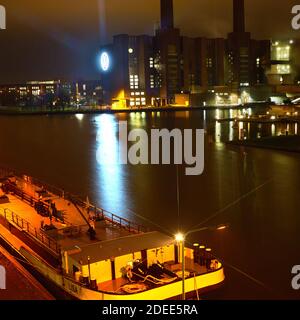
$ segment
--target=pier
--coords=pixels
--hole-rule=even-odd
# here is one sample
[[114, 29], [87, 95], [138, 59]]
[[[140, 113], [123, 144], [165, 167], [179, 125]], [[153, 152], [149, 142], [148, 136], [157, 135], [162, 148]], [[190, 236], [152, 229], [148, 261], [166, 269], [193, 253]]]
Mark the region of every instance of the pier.
[[[6, 290], [0, 290], [0, 299], [3, 300], [55, 300], [38, 281], [14, 258], [5, 250], [1, 246], [0, 242], [0, 265], [6, 269]], [[0, 224], [0, 228], [1, 234], [5, 232], [4, 228]]]

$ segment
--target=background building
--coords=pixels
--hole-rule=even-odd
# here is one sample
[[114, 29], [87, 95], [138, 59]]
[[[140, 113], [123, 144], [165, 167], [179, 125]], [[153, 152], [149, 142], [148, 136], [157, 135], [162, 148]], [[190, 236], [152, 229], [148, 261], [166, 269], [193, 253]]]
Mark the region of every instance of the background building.
[[14, 84], [0, 85], [0, 106], [39, 107], [46, 107], [51, 108], [55, 107], [76, 106], [81, 106], [88, 105], [90, 106], [103, 104], [103, 90], [100, 81], [88, 81], [70, 82], [58, 80], [52, 80], [48, 81], [31, 81], [21, 84]]
[[[164, 105], [177, 103], [180, 94], [202, 95], [219, 89], [223, 94], [233, 92], [238, 94], [240, 88], [266, 84], [265, 70], [270, 64], [270, 41], [266, 40], [260, 41], [253, 40], [250, 33], [246, 31], [245, 23], [244, 0], [233, 0], [233, 10], [234, 14], [233, 31], [228, 35], [228, 39], [208, 39], [204, 37], [193, 38], [181, 36], [180, 30], [174, 27], [173, 0], [161, 0], [161, 24], [154, 36], [141, 35], [137, 36], [121, 35], [115, 36], [111, 45], [102, 48], [100, 61], [105, 62], [104, 56], [110, 60], [110, 69], [105, 64], [101, 65], [104, 81], [105, 96], [107, 103], [113, 103], [115, 107], [138, 107], [148, 105]], [[224, 86], [230, 87], [224, 90]]]

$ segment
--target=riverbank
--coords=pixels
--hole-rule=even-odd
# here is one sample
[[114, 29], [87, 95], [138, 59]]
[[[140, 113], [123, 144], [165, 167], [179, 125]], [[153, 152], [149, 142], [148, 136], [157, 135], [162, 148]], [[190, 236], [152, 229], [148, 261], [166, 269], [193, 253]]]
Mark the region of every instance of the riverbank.
[[259, 139], [254, 140], [236, 141], [229, 142], [226, 144], [230, 145], [247, 147], [251, 147], [267, 149], [289, 152], [291, 152], [300, 153], [300, 136], [284, 136], [270, 137]]
[[208, 110], [215, 110], [219, 109], [224, 110], [237, 110], [243, 108], [251, 108], [266, 107], [269, 105], [266, 103], [254, 103], [256, 104], [238, 105], [210, 106], [201, 106], [197, 107], [177, 106], [155, 107], [128, 108], [122, 109], [112, 109], [108, 107], [97, 108], [93, 107], [77, 108], [53, 109], [29, 108], [25, 110], [25, 108], [17, 108], [13, 107], [9, 108], [0, 107], [0, 115], [62, 115], [85, 114], [101, 114], [105, 113], [110, 114], [122, 113], [141, 112], [162, 112], [166, 111], [171, 112], [181, 111]]

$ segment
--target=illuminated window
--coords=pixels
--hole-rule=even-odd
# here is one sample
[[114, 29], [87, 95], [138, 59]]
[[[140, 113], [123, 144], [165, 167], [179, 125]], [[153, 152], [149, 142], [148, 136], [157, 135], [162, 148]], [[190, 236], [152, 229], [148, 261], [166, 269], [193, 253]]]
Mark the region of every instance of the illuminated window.
[[207, 58], [206, 60], [206, 64], [208, 68], [212, 68], [213, 64], [212, 58]]
[[280, 74], [289, 74], [291, 71], [291, 69], [290, 65], [277, 65], [277, 73]]
[[150, 68], [154, 68], [154, 59], [152, 57], [149, 59], [150, 67]]
[[290, 46], [285, 46], [281, 47], [277, 47], [276, 50], [276, 60], [281, 61], [286, 61], [290, 60]]
[[139, 79], [138, 75], [130, 75], [130, 89], [138, 89], [139, 87]]

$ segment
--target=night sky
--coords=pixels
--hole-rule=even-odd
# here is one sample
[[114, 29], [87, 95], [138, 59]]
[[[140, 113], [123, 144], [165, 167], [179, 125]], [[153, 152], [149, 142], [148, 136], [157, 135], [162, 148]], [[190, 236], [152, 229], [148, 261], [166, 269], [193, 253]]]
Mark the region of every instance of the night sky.
[[[0, 30], [0, 83], [6, 83], [21, 82], [27, 80], [60, 78], [71, 79], [97, 79], [99, 75], [96, 66], [95, 58], [101, 44], [109, 42], [113, 34], [123, 33], [136, 34], [153, 34], [155, 25], [159, 20], [159, 0], [13, 0], [0, 0], [0, 4], [5, 6], [7, 11], [7, 30]], [[188, 36], [225, 37], [232, 29], [232, 0], [174, 0], [175, 20], [175, 25], [181, 29], [181, 33]], [[267, 38], [300, 38], [300, 32], [292, 31], [291, 24], [291, 7], [300, 1], [294, 0], [246, 0], [246, 17], [247, 31], [251, 31], [254, 38], [260, 39]]]

